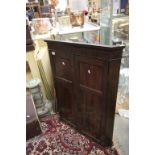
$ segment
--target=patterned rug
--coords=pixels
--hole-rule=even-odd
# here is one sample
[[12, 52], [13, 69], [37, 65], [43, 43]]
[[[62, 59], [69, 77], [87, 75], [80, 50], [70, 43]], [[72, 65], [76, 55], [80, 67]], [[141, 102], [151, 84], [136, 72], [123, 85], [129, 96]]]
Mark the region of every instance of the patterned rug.
[[114, 147], [106, 148], [103, 147], [85, 137], [63, 122], [59, 121], [59, 117], [56, 115], [52, 116], [49, 116], [41, 120], [41, 125], [43, 130], [42, 134], [31, 139], [26, 142], [26, 154], [29, 155], [118, 155], [118, 153]]

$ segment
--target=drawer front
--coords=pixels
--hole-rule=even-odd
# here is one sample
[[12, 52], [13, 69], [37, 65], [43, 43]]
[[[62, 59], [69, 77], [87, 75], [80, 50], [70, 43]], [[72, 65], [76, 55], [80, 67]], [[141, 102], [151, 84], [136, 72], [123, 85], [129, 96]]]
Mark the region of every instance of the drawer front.
[[70, 59], [66, 58], [62, 58], [62, 57], [55, 56], [54, 60], [55, 66], [55, 73], [56, 77], [60, 78], [64, 78], [65, 79], [73, 81], [72, 80], [72, 68]]

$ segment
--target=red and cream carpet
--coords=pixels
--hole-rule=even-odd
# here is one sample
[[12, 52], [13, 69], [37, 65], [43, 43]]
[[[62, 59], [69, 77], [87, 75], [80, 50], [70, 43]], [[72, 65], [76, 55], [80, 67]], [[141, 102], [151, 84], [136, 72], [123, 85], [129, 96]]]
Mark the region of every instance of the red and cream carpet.
[[41, 124], [43, 131], [44, 132], [40, 135], [31, 139], [26, 142], [26, 154], [29, 155], [118, 155], [118, 153], [114, 147], [106, 148], [102, 147], [96, 143], [90, 140], [76, 131], [72, 128], [59, 120], [59, 117], [57, 115], [51, 116], [41, 119]]

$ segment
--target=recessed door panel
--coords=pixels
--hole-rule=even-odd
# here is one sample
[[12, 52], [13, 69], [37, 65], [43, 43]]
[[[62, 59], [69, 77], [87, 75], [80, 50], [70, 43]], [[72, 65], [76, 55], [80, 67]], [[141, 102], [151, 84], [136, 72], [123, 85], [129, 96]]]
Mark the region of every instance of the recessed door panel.
[[56, 76], [60, 78], [63, 78], [68, 80], [72, 80], [72, 70], [71, 63], [70, 59], [66, 58], [62, 58], [62, 57], [55, 56], [54, 59], [55, 65], [56, 71], [55, 69], [56, 73]]
[[73, 122], [74, 116], [74, 112], [73, 105], [74, 107], [73, 96], [73, 88], [72, 83], [66, 82], [65, 81], [56, 79], [56, 93], [58, 106], [58, 110], [60, 114], [60, 116], [61, 116], [67, 120], [71, 121], [72, 122]]
[[85, 85], [83, 86], [89, 87], [93, 89], [100, 90], [102, 90], [102, 86], [103, 70], [102, 72], [103, 68], [101, 67], [96, 65], [88, 64], [90, 63], [80, 62], [80, 84]]
[[[90, 134], [95, 136], [96, 138], [100, 136], [101, 119], [102, 113], [104, 107], [102, 106], [103, 102], [102, 100], [102, 96], [97, 94], [85, 92], [83, 92], [85, 97], [85, 126], [85, 131], [86, 131]], [[103, 117], [102, 119], [104, 119]]]
[[85, 106], [84, 102], [80, 102], [84, 100], [84, 96], [83, 91], [82, 92], [79, 88], [77, 95], [76, 93], [76, 97], [75, 112], [75, 117], [76, 119], [75, 124], [78, 128], [78, 129], [82, 130], [84, 126], [84, 120]]

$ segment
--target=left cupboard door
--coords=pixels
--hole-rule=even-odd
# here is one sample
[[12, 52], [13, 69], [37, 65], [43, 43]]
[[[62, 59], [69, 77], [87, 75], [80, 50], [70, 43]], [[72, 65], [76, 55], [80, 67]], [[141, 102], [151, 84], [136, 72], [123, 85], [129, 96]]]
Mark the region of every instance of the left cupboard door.
[[53, 71], [53, 74], [55, 86], [56, 91], [57, 105], [57, 110], [59, 113], [61, 118], [70, 123], [73, 123], [74, 121], [74, 102], [73, 77], [72, 78], [73, 73], [72, 66], [73, 62], [72, 61], [72, 57], [71, 57], [67, 55], [61, 55], [61, 51], [56, 51], [53, 56], [52, 53], [50, 57], [51, 61], [51, 67]]

